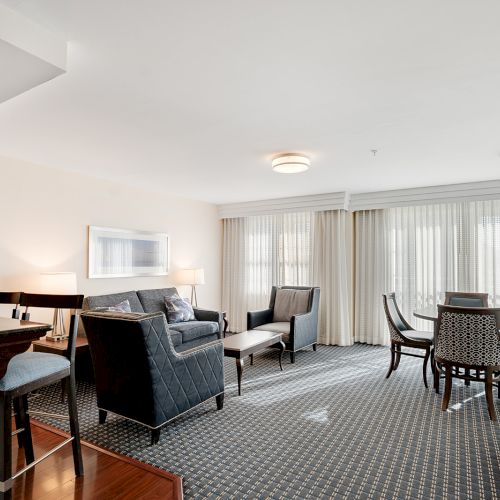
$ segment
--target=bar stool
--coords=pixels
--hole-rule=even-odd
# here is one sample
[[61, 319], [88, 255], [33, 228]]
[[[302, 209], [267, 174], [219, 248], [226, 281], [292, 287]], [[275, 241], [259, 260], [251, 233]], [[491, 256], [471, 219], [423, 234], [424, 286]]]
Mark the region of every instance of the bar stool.
[[[18, 477], [67, 444], [72, 443], [75, 476], [83, 476], [83, 466], [80, 443], [78, 417], [76, 403], [76, 390], [74, 365], [76, 336], [78, 325], [77, 309], [81, 309], [84, 295], [61, 295], [27, 294], [22, 293], [20, 299], [20, 305], [26, 308], [21, 319], [29, 319], [28, 307], [72, 309], [67, 352], [63, 355], [32, 352], [27, 352], [14, 356], [9, 363], [6, 374], [0, 381], [0, 498], [9, 498], [13, 480]], [[31, 392], [59, 381], [63, 381], [68, 389], [68, 403], [70, 430], [71, 436], [53, 449], [35, 460], [33, 451], [27, 395]], [[21, 426], [15, 433], [22, 433], [27, 466], [12, 475], [11, 451], [12, 441], [12, 402], [17, 399], [19, 408], [17, 423]], [[51, 415], [53, 417], [67, 418], [67, 416]], [[34, 414], [43, 414], [43, 412], [30, 412]]]

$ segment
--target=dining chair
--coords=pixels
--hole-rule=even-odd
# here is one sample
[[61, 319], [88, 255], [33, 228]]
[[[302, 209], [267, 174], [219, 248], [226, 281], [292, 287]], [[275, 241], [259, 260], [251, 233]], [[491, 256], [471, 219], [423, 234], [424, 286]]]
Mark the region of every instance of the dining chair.
[[466, 292], [454, 292], [446, 291], [445, 296], [444, 305], [458, 306], [465, 307], [488, 307], [488, 293]]
[[11, 304], [15, 306], [12, 312], [12, 319], [19, 319], [20, 309], [18, 308], [21, 295], [21, 292], [0, 292], [0, 304]]
[[[500, 338], [499, 334], [500, 322], [500, 308], [481, 308], [473, 307], [469, 308], [452, 306], [438, 305], [438, 319], [435, 343], [435, 380], [443, 371], [445, 375], [445, 389], [442, 405], [442, 410], [447, 410], [451, 396], [452, 380], [454, 378], [484, 383], [489, 415], [491, 420], [496, 421], [496, 415], [493, 397], [493, 384], [500, 381]], [[471, 375], [471, 370], [475, 370], [475, 375]]]
[[[428, 388], [427, 377], [427, 363], [431, 357], [431, 368], [433, 371], [433, 332], [415, 330], [405, 319], [400, 311], [396, 301], [395, 293], [391, 292], [383, 295], [383, 303], [390, 334], [391, 342], [391, 357], [390, 366], [386, 378], [389, 378], [393, 371], [397, 370], [402, 355], [423, 358], [423, 378], [425, 387]], [[402, 347], [421, 349], [425, 351], [424, 355], [417, 354], [413, 352], [403, 351]]]
[[[65, 445], [72, 444], [75, 475], [79, 476], [83, 474], [83, 466], [80, 443], [78, 417], [76, 403], [75, 371], [74, 366], [76, 337], [78, 326], [78, 317], [75, 311], [82, 308], [83, 295], [58, 295], [28, 294], [22, 293], [20, 299], [20, 306], [26, 308], [22, 319], [29, 318], [29, 307], [72, 309], [67, 352], [63, 355], [35, 352], [24, 352], [13, 357], [8, 366], [7, 371], [0, 382], [0, 492], [7, 492], [11, 489], [13, 479], [24, 473]], [[30, 415], [45, 413], [28, 410], [28, 393], [64, 380], [68, 389], [68, 403], [70, 430], [70, 437], [36, 460], [33, 451], [30, 423]], [[11, 450], [12, 442], [12, 402], [18, 400], [19, 416], [16, 420], [16, 425], [20, 425], [15, 433], [22, 434], [25, 453], [26, 466], [12, 476]], [[68, 419], [65, 415], [50, 415], [55, 418]]]

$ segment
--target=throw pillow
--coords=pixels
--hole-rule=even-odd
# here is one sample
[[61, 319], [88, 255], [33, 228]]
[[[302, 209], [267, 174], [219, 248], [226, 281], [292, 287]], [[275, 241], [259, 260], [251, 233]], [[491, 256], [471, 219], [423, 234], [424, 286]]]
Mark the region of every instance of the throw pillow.
[[273, 322], [288, 322], [291, 320], [291, 316], [307, 312], [310, 295], [310, 290], [281, 289], [278, 289], [276, 294], [273, 318]]
[[177, 323], [195, 320], [194, 310], [189, 302], [183, 299], [177, 294], [172, 295], [164, 298], [165, 303], [167, 310], [167, 315], [168, 323]]
[[126, 313], [131, 313], [131, 307], [129, 302], [130, 301], [126, 299], [114, 306], [101, 307], [97, 307], [92, 310], [99, 311], [119, 312]]

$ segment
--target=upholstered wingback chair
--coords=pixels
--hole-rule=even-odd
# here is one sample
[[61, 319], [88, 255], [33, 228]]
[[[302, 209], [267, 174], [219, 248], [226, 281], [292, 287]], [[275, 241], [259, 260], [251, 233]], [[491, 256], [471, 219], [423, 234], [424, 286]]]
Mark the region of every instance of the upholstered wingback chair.
[[282, 333], [286, 350], [290, 352], [291, 363], [295, 363], [295, 352], [311, 345], [316, 351], [318, 331], [317, 331], [320, 289], [316, 287], [284, 286], [279, 287], [273, 285], [268, 309], [257, 311], [251, 311], [247, 313], [247, 330], [255, 329]]
[[150, 429], [152, 444], [158, 443], [160, 428], [174, 418], [212, 397], [216, 397], [218, 410], [222, 408], [224, 395], [223, 340], [217, 340], [181, 353], [176, 352], [167, 331], [168, 327], [164, 313], [133, 313], [99, 312], [90, 310], [81, 314], [87, 336], [94, 365], [99, 422], [103, 424], [109, 411], [144, 425]]

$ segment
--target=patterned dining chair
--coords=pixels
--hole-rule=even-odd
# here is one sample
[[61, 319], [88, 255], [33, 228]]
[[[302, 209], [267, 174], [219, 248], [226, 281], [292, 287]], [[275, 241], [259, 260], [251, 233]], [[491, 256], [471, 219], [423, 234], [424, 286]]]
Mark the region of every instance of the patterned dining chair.
[[[391, 292], [383, 295], [383, 303], [390, 334], [391, 342], [391, 357], [390, 366], [386, 378], [389, 378], [393, 371], [397, 370], [402, 355], [423, 358], [423, 376], [425, 388], [428, 388], [427, 377], [427, 363], [431, 357], [431, 367], [433, 370], [433, 332], [415, 330], [405, 319], [400, 311], [396, 301], [395, 293]], [[425, 351], [424, 355], [417, 354], [413, 352], [402, 351], [402, 347], [421, 349]]]
[[466, 292], [454, 292], [446, 291], [445, 296], [444, 305], [458, 306], [463, 307], [488, 307], [488, 293]]
[[[452, 378], [457, 378], [484, 383], [489, 415], [491, 420], [496, 421], [496, 415], [493, 396], [493, 383], [500, 381], [500, 375], [495, 376], [495, 372], [500, 372], [500, 339], [499, 335], [500, 321], [500, 308], [470, 308], [438, 305], [438, 317], [437, 332], [435, 342], [435, 355], [436, 367], [434, 376], [439, 378], [439, 373], [445, 371], [445, 390], [442, 403], [442, 410], [447, 410], [451, 396]], [[470, 370], [475, 370], [475, 375], [470, 374]]]

